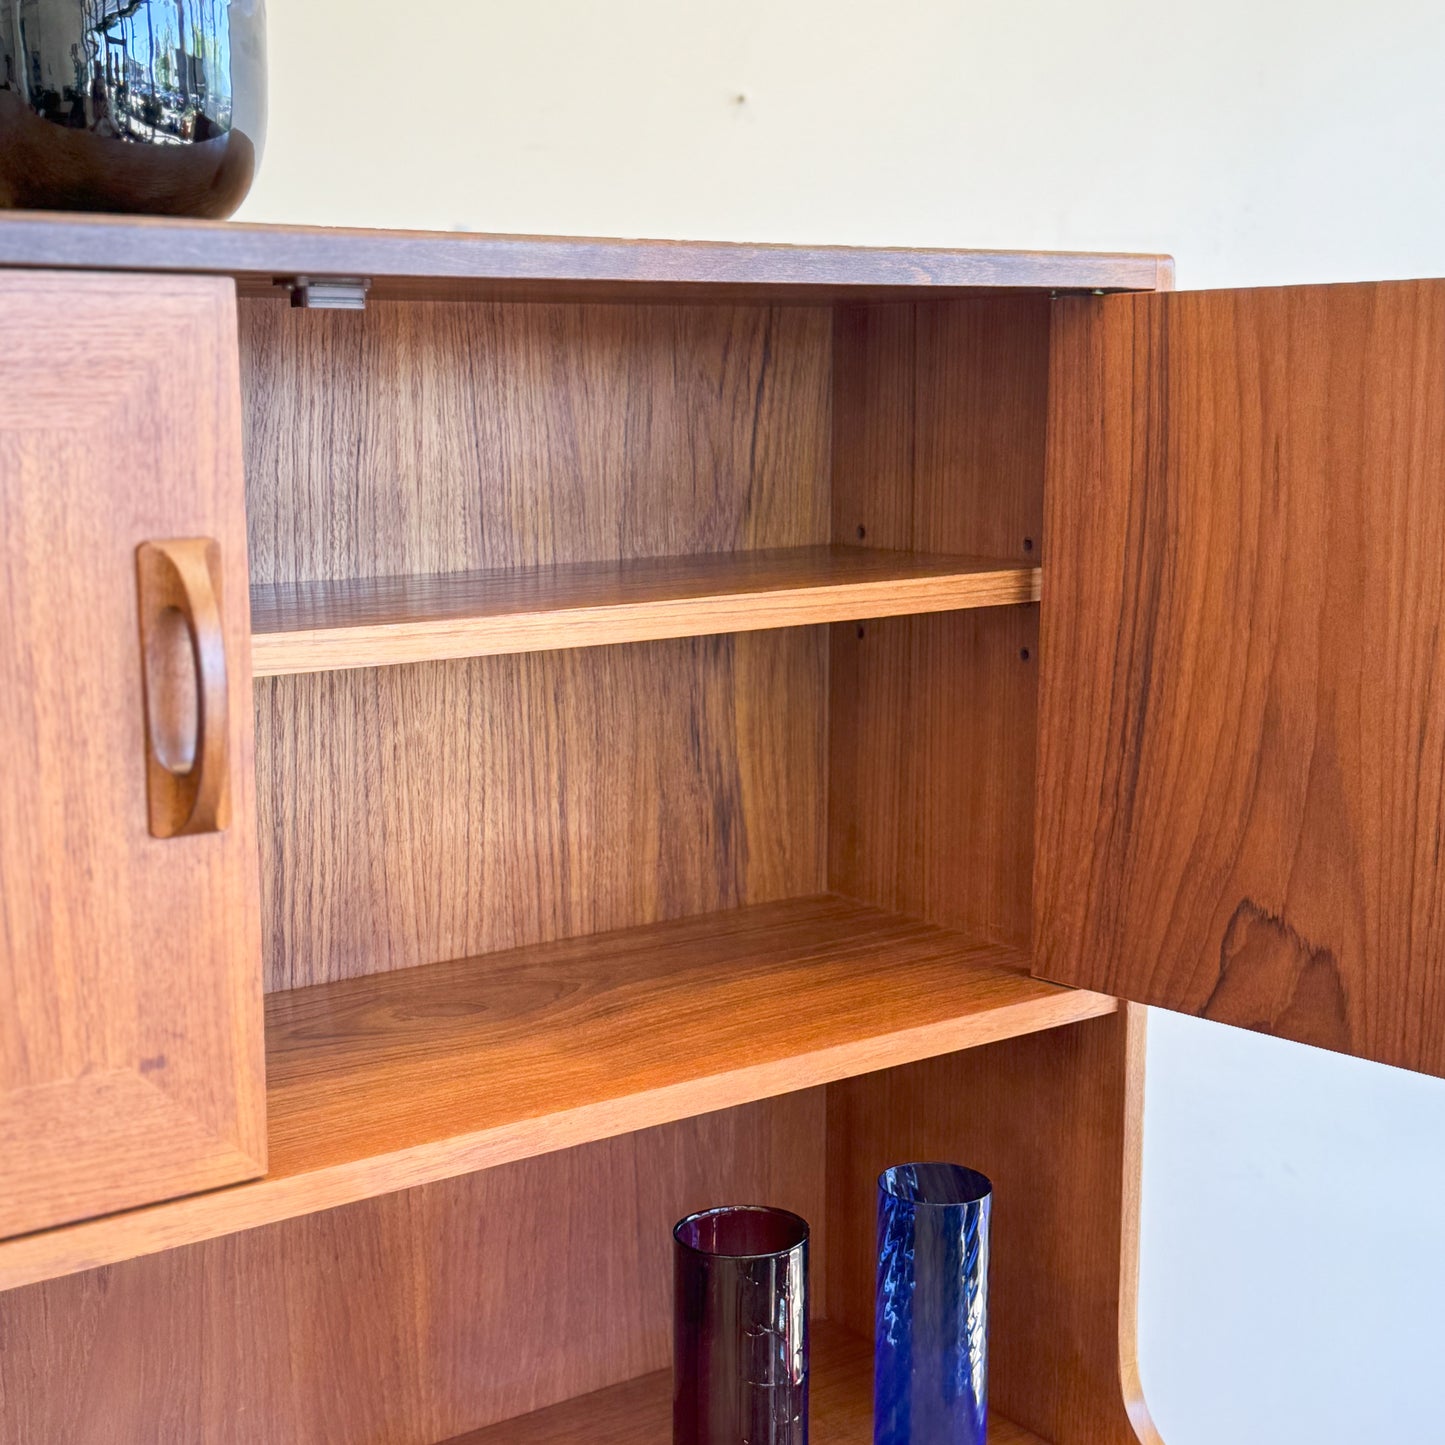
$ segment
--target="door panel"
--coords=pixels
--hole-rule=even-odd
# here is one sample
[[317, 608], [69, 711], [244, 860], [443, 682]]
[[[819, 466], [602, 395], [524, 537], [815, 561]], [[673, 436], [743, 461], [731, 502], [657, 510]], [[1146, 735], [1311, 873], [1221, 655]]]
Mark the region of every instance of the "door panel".
[[1445, 467], [1445, 281], [1066, 300], [1057, 305], [1054, 330], [1041, 657], [1037, 971], [1051, 978], [1423, 1071], [1445, 1075]]
[[[0, 1005], [0, 1238], [254, 1176], [264, 1171], [264, 1094], [244, 510], [233, 283], [213, 279], [0, 272]], [[211, 828], [153, 837], [147, 791], [155, 768], [184, 791], [193, 752], [211, 769], [198, 790], [230, 804], [212, 811]], [[194, 541], [215, 568], [190, 567], [185, 588], [150, 592], [155, 628], [143, 666], [137, 554], [144, 542]]]

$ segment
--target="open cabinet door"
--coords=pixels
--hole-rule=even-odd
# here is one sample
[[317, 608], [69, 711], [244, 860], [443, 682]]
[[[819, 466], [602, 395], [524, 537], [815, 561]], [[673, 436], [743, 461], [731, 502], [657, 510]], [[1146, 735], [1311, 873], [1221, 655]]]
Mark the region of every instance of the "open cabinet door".
[[1057, 303], [1053, 333], [1042, 632], [1036, 970], [1045, 977], [1435, 1074], [1445, 1074], [1445, 323], [1445, 281], [1071, 299]]

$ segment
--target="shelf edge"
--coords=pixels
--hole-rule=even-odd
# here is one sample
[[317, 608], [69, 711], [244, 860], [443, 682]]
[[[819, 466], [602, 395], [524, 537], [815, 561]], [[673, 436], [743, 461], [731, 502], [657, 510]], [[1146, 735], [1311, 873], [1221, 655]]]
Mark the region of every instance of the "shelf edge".
[[447, 1140], [422, 1142], [394, 1152], [341, 1162], [312, 1171], [262, 1179], [0, 1243], [0, 1291], [168, 1250], [485, 1169], [877, 1070], [1062, 1026], [1116, 1012], [1116, 999], [1082, 990], [1061, 989], [1045, 997], [755, 1065], [732, 1073], [699, 1078]]
[[253, 675], [258, 678], [442, 660], [569, 649], [1032, 603], [1041, 599], [1041, 568], [1001, 566], [994, 570], [925, 577], [835, 583], [791, 589], [777, 588], [642, 602], [531, 610], [490, 616], [426, 618], [400, 623], [379, 622], [292, 630], [253, 630], [252, 638]]

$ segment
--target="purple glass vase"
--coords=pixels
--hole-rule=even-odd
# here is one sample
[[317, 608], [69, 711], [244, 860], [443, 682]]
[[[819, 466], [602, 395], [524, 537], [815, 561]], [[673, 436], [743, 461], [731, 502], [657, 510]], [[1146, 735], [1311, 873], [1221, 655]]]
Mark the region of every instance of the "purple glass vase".
[[780, 1209], [744, 1206], [713, 1209], [685, 1217], [674, 1228], [674, 1445], [808, 1445], [808, 1225], [801, 1217]]

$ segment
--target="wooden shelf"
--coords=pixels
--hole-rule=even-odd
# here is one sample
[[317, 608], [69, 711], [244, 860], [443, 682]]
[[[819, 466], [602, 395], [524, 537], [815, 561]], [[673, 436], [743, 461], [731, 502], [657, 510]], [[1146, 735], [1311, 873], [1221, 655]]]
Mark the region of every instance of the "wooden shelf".
[[259, 586], [252, 588], [253, 670], [260, 677], [454, 658], [551, 650], [1013, 604], [1039, 600], [1040, 569], [1003, 561], [834, 546], [407, 577]]
[[543, 237], [244, 224], [122, 216], [8, 214], [0, 224], [0, 266], [174, 272], [234, 276], [243, 294], [280, 296], [275, 279], [301, 275], [367, 277], [376, 298], [601, 300], [774, 301], [893, 300], [1000, 290], [1153, 290], [1169, 284], [1174, 265], [1167, 256], [1130, 254], [873, 248]]
[[270, 1173], [260, 1180], [0, 1243], [0, 1289], [191, 1243], [574, 1145], [1112, 1012], [1117, 1003], [1106, 995], [1063, 989], [1029, 976], [1027, 955], [828, 895], [771, 904], [274, 994], [267, 998], [267, 1094]]
[[[447, 1445], [667, 1445], [671, 1441], [672, 1373], [666, 1369], [453, 1439]], [[842, 1327], [823, 1321], [814, 1323], [810, 1345], [810, 1440], [813, 1445], [872, 1445], [872, 1344]], [[988, 1432], [989, 1445], [1044, 1445], [1040, 1438], [992, 1412]]]

